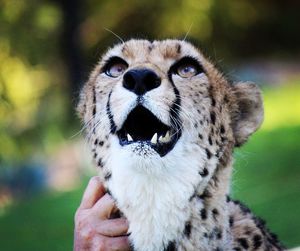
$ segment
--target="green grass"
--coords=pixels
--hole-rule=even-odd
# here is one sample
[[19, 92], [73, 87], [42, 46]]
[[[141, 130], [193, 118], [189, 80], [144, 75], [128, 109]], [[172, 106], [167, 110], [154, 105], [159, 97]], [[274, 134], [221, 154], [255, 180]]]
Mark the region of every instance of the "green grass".
[[24, 250], [37, 251], [61, 251], [72, 250], [73, 228], [73, 216], [77, 206], [79, 204], [82, 191], [78, 190], [73, 192], [60, 194], [50, 194], [42, 196], [38, 198], [33, 198], [14, 206], [7, 214], [0, 219], [0, 236], [1, 250], [10, 251]]
[[300, 207], [300, 126], [289, 128], [282, 128], [269, 131], [263, 131], [256, 133], [244, 147], [235, 151], [236, 160], [233, 183], [232, 188], [234, 196], [244, 202], [258, 215], [267, 221], [267, 224], [272, 231], [276, 233], [286, 246], [291, 247], [300, 245], [300, 217], [299, 213]]

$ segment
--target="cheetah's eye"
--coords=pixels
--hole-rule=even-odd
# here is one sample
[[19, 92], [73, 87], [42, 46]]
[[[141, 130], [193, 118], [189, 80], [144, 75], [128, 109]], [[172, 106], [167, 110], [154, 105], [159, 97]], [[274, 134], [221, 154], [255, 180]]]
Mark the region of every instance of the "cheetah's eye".
[[126, 64], [119, 62], [120, 63], [116, 63], [112, 65], [105, 71], [106, 75], [111, 76], [109, 77], [113, 77], [115, 78], [120, 76], [124, 73], [128, 66]]
[[186, 64], [179, 66], [177, 70], [177, 74], [183, 78], [189, 78], [194, 76], [198, 73], [196, 67], [192, 65]]
[[190, 78], [195, 76], [201, 73], [204, 73], [204, 70], [202, 66], [198, 60], [194, 58], [189, 56], [185, 56], [173, 64], [170, 68], [168, 74], [176, 74], [183, 78]]
[[113, 56], [107, 60], [101, 70], [101, 73], [103, 73], [110, 77], [116, 78], [120, 76], [125, 72], [128, 67], [128, 63], [123, 59], [119, 57], [115, 56]]

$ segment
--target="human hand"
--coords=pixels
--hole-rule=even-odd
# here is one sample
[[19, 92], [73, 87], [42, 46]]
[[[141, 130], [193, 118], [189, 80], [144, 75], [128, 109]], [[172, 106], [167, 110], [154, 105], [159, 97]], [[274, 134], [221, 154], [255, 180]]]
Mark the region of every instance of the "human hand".
[[105, 189], [97, 176], [91, 178], [85, 191], [80, 205], [76, 212], [75, 217], [74, 246], [74, 251], [107, 251], [120, 250], [125, 251], [130, 250], [128, 238], [126, 235], [128, 228], [128, 221], [124, 218], [109, 219], [110, 215], [117, 210], [113, 200], [109, 194], [105, 193]]

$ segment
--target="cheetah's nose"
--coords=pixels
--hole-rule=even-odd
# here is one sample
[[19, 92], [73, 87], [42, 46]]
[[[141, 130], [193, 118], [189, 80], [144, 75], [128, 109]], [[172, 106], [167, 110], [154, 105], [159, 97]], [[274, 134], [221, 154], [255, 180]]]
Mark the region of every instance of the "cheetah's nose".
[[154, 71], [147, 69], [132, 69], [125, 74], [123, 78], [123, 87], [130, 91], [131, 91], [140, 96], [153, 89], [158, 87], [161, 83], [161, 79], [160, 78]]

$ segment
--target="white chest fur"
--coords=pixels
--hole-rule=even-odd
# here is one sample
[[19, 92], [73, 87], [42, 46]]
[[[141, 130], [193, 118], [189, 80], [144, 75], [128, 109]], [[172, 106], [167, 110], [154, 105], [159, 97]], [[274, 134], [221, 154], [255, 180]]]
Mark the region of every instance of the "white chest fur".
[[[133, 153], [131, 149], [125, 150], [115, 149], [112, 146], [112, 151], [108, 160], [108, 164], [111, 168], [112, 176], [107, 185], [115, 198], [121, 211], [125, 214], [130, 223], [129, 233], [131, 233], [130, 237], [137, 251], [149, 251], [162, 250], [171, 241], [175, 240], [178, 236], [183, 231], [185, 223], [190, 216], [189, 199], [197, 185], [201, 179], [198, 174], [199, 160], [204, 153], [197, 151], [197, 158], [191, 156], [179, 146], [173, 149], [173, 151], [163, 158], [156, 156], [144, 158]], [[116, 143], [115, 147], [120, 147]]]

